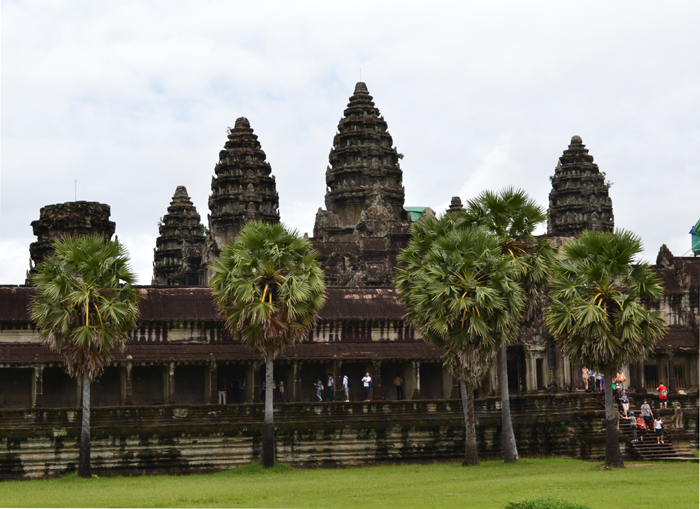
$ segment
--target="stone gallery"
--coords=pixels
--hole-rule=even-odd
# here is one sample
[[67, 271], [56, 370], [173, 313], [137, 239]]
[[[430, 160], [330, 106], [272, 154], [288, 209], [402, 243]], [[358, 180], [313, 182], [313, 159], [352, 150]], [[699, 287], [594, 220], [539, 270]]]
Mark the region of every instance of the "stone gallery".
[[[91, 397], [98, 429], [101, 414], [108, 424], [94, 435], [107, 452], [103, 464], [97, 452], [96, 467], [159, 469], [222, 468], [254, 453], [258, 438], [244, 430], [254, 429], [255, 408], [209, 411], [187, 406], [217, 404], [217, 381], [224, 379], [243, 403], [259, 403], [263, 365], [251, 350], [228, 335], [209, 293], [207, 267], [248, 220], [280, 221], [279, 201], [273, 171], [247, 118], [238, 118], [230, 132], [214, 168], [206, 227], [183, 185], [178, 186], [160, 224], [154, 252], [152, 285], [141, 287], [140, 319], [123, 353], [118, 353], [92, 388]], [[435, 212], [428, 207], [406, 207], [399, 152], [364, 82], [357, 84], [335, 134], [327, 168], [325, 205], [317, 211], [312, 240], [327, 276], [327, 301], [314, 328], [302, 343], [285, 351], [275, 362], [275, 380], [283, 382], [287, 402], [316, 402], [314, 381], [333, 375], [337, 394], [344, 374], [351, 380], [352, 400], [360, 399], [362, 374], [369, 372], [374, 380], [373, 401], [396, 400], [394, 379], [401, 376], [407, 401], [393, 421], [414, 422], [411, 433], [420, 435], [424, 412], [444, 412], [430, 433], [444, 434], [423, 456], [381, 456], [385, 459], [431, 459], [448, 457], [463, 438], [458, 431], [446, 438], [444, 415], [455, 415], [449, 401], [457, 398], [456, 383], [442, 366], [440, 349], [426, 343], [403, 320], [405, 312], [391, 280], [397, 254], [408, 242], [411, 223]], [[70, 468], [70, 460], [60, 450], [72, 435], [70, 412], [79, 405], [80, 387], [64, 371], [60, 357], [44, 347], [26, 312], [34, 291], [28, 286], [0, 286], [0, 412], [9, 429], [23, 429], [21, 423], [37, 422], [36, 438], [45, 454], [31, 468], [21, 454], [34, 435], [21, 430], [0, 437], [6, 449], [4, 476], [50, 475]], [[656, 355], [635, 365], [622, 367], [632, 392], [643, 398], [663, 382], [674, 396], [698, 392], [698, 290], [700, 260], [676, 257], [663, 245], [654, 268], [665, 284], [665, 297], [658, 303], [669, 325], [668, 333], [657, 345]], [[555, 166], [550, 196], [547, 236], [557, 247], [586, 229], [612, 231], [615, 222], [606, 180], [579, 136], [574, 136]], [[508, 349], [507, 370], [514, 405], [534, 415], [563, 395], [573, 402], [583, 389], [581, 366], [564, 357], [539, 316], [523, 332], [518, 344]], [[88, 201], [44, 206], [32, 226], [37, 239], [29, 248], [33, 267], [51, 252], [51, 241], [61, 235], [97, 232], [111, 239], [115, 230], [108, 205]], [[219, 460], [185, 461], [183, 451], [197, 449], [191, 442], [217, 444], [208, 414], [227, 420], [231, 437], [240, 435], [245, 453]], [[307, 461], [294, 456], [304, 433], [291, 427], [280, 443], [280, 459], [295, 462], [343, 462], [341, 454]], [[291, 410], [293, 404], [283, 410], [282, 422], [309, 422], [327, 414], [348, 419], [346, 410]], [[484, 411], [498, 404], [497, 367], [493, 366], [479, 391]], [[184, 432], [165, 433], [159, 422], [181, 416]], [[497, 449], [500, 440], [495, 425], [481, 437], [486, 448]], [[568, 453], [590, 458], [605, 448], [587, 445]], [[534, 442], [526, 450], [536, 453], [555, 451]], [[461, 198], [453, 197], [448, 212], [462, 210]], [[327, 424], [326, 433], [343, 435], [342, 429]], [[131, 431], [119, 430], [118, 419], [127, 419]], [[368, 461], [359, 452], [345, 463]], [[146, 451], [161, 462], [137, 458]], [[559, 445], [568, 439], [563, 435], [551, 442]], [[141, 444], [134, 454], [129, 441]]]

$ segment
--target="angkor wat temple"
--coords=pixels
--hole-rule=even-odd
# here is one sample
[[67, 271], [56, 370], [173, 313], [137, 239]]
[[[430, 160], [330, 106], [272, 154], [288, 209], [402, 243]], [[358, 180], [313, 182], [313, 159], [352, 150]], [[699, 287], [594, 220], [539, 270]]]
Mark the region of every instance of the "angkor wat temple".
[[[397, 252], [407, 244], [411, 223], [434, 211], [426, 207], [405, 207], [400, 155], [384, 121], [364, 83], [358, 83], [334, 135], [326, 176], [325, 208], [318, 209], [312, 240], [321, 257], [328, 284], [327, 303], [309, 337], [277, 358], [274, 378], [284, 381], [288, 401], [315, 401], [313, 382], [333, 373], [337, 386], [345, 373], [353, 382], [353, 392], [359, 397], [361, 375], [368, 370], [375, 379], [374, 399], [396, 399], [392, 381], [399, 373], [404, 380], [406, 399], [438, 400], [456, 398], [455, 383], [442, 366], [440, 349], [425, 343], [403, 320], [405, 312], [391, 280]], [[208, 223], [205, 227], [184, 186], [178, 186], [161, 222], [154, 252], [152, 285], [140, 287], [142, 296], [140, 318], [124, 353], [118, 353], [91, 390], [93, 407], [216, 404], [216, 380], [222, 377], [243, 387], [243, 402], [260, 402], [261, 362], [251, 350], [227, 335], [206, 285], [208, 265], [246, 222], [255, 219], [280, 221], [278, 195], [271, 167], [247, 118], [238, 118], [221, 151], [212, 178]], [[26, 310], [34, 290], [28, 286], [0, 286], [0, 408], [76, 408], [80, 392], [76, 382], [64, 373], [60, 357], [43, 346]], [[657, 346], [656, 355], [634, 366], [622, 366], [633, 392], [650, 394], [662, 381], [672, 394], [698, 392], [698, 291], [700, 260], [675, 257], [662, 245], [655, 267], [665, 286], [665, 295], [660, 304], [670, 328]], [[549, 202], [548, 236], [557, 246], [586, 229], [613, 230], [614, 218], [607, 183], [579, 136], [574, 136], [555, 166]], [[516, 394], [582, 391], [581, 367], [564, 357], [539, 318], [523, 329], [520, 343], [507, 350], [510, 391]], [[109, 206], [85, 201], [45, 206], [32, 224], [37, 241], [29, 247], [34, 266], [50, 252], [50, 241], [58, 235], [97, 232], [110, 239], [114, 232]], [[494, 365], [479, 391], [481, 397], [497, 393], [497, 369]], [[460, 197], [454, 197], [449, 210], [462, 208]]]

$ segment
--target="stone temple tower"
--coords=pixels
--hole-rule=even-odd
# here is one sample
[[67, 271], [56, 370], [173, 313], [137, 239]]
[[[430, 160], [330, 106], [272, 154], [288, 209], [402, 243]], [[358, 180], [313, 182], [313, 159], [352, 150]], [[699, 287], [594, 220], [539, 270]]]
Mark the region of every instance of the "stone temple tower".
[[244, 224], [251, 220], [261, 220], [269, 222], [279, 222], [279, 201], [274, 177], [257, 137], [250, 126], [248, 119], [241, 117], [236, 120], [234, 128], [230, 130], [224, 148], [219, 154], [219, 161], [215, 167], [215, 175], [212, 179], [212, 193], [209, 199], [209, 230], [202, 260], [205, 267], [218, 256], [224, 245], [233, 240]]
[[608, 194], [608, 186], [605, 181], [605, 177], [599, 170], [579, 136], [573, 136], [568, 148], [559, 159], [552, 181], [552, 190], [549, 195], [548, 226], [548, 234], [553, 237], [573, 237], [585, 230], [610, 231], [614, 230], [614, 219], [611, 199]]
[[30, 245], [30, 272], [47, 256], [52, 253], [52, 242], [56, 239], [65, 236], [77, 236], [95, 234], [103, 235], [106, 240], [110, 240], [115, 231], [116, 224], [109, 220], [111, 212], [109, 205], [96, 202], [79, 201], [44, 206], [40, 210], [40, 218], [31, 223], [34, 234], [38, 240]]
[[365, 84], [360, 82], [356, 86], [334, 138], [326, 174], [327, 190], [325, 200], [326, 210], [318, 209], [314, 228], [314, 244], [321, 254], [321, 261], [326, 271], [328, 285], [390, 285], [396, 253], [407, 243], [409, 223], [404, 206], [404, 191], [399, 160], [402, 156], [397, 152], [387, 128], [387, 123], [376, 108]]
[[153, 274], [152, 285], [170, 285], [187, 286], [198, 285], [203, 277], [202, 254], [205, 241], [204, 228], [200, 221], [200, 216], [192, 203], [185, 187], [178, 186], [166, 214], [159, 226], [159, 236], [156, 241], [156, 247], [154, 251]]

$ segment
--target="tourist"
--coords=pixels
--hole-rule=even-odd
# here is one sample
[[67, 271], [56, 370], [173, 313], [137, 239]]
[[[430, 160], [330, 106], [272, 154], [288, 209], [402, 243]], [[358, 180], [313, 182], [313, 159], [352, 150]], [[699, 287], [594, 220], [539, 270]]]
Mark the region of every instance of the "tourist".
[[284, 384], [283, 380], [280, 380], [279, 385], [279, 390], [280, 402], [283, 403], [284, 403]]
[[599, 374], [600, 379], [599, 380], [599, 392], [604, 395], [605, 391], [605, 383], [604, 376], [603, 374]]
[[636, 419], [637, 428], [640, 436], [639, 441], [643, 441], [645, 435], [647, 430], [647, 426], [645, 421], [641, 416]]
[[261, 402], [265, 402], [266, 385], [266, 381], [264, 377], [263, 377], [260, 388], [260, 398]]
[[629, 401], [628, 396], [626, 392], [627, 391], [623, 389], [621, 394], [620, 399], [625, 417], [626, 419], [629, 411]]
[[618, 372], [617, 375], [616, 379], [620, 388], [620, 389], [624, 389], [624, 383], [626, 380], [626, 378], [623, 372]]
[[247, 399], [246, 388], [246, 380], [245, 375], [242, 379], [239, 389], [240, 397], [240, 401], [244, 403]]
[[329, 399], [332, 403], [334, 400], [334, 377], [330, 374], [328, 374], [328, 378], [327, 383], [329, 394]]
[[399, 400], [403, 400], [403, 380], [398, 373], [396, 377], [394, 380], [394, 384], [396, 388], [396, 399]]
[[582, 371], [582, 379], [584, 387], [584, 390], [587, 392], [589, 389], [589, 371], [586, 366], [583, 366]]
[[627, 416], [621, 417], [627, 420], [630, 420], [630, 427], [632, 435], [632, 442], [637, 442], [638, 440], [637, 429], [637, 424], [636, 420], [634, 416], [634, 412], [632, 411], [629, 416]]
[[651, 408], [646, 399], [644, 402], [642, 406], [641, 407], [642, 417], [646, 424], [646, 428], [650, 430], [652, 423], [652, 413]]
[[343, 375], [342, 385], [346, 398], [345, 402], [350, 402], [350, 383], [349, 379], [347, 375]]
[[218, 405], [227, 405], [226, 398], [227, 395], [226, 390], [226, 381], [224, 377], [219, 377], [217, 381], [218, 401]]
[[590, 392], [594, 392], [596, 388], [596, 373], [593, 369], [589, 369], [589, 382], [588, 386]]
[[322, 379], [319, 377], [314, 385], [315, 385], [316, 389], [316, 394], [319, 402], [322, 402], [322, 392], [324, 387], [323, 384]]
[[370, 392], [372, 385], [373, 387], [372, 379], [368, 371], [366, 374], [362, 379], [365, 395], [365, 400], [363, 401], [370, 401]]
[[657, 414], [654, 420], [654, 428], [657, 439], [657, 444], [665, 444], [663, 437], [664, 433], [663, 428], [663, 422], [661, 418], [660, 414]]
[[596, 372], [595, 376], [596, 384], [596, 392], [601, 393], [601, 380], [602, 376], [600, 373]]
[[663, 408], [667, 408], [667, 396], [668, 392], [666, 386], [663, 385], [663, 383], [659, 383], [661, 384], [657, 387], [657, 390], [659, 394], [660, 409]]

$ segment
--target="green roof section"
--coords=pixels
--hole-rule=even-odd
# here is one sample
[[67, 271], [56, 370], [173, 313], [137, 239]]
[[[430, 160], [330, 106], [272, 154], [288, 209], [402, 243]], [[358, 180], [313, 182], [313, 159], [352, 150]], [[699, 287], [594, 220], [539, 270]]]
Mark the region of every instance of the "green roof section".
[[404, 207], [404, 210], [408, 212], [409, 214], [410, 221], [413, 222], [417, 221], [421, 216], [423, 212], [427, 207]]
[[691, 231], [691, 235], [692, 249], [694, 255], [700, 254], [700, 221], [699, 219]]

